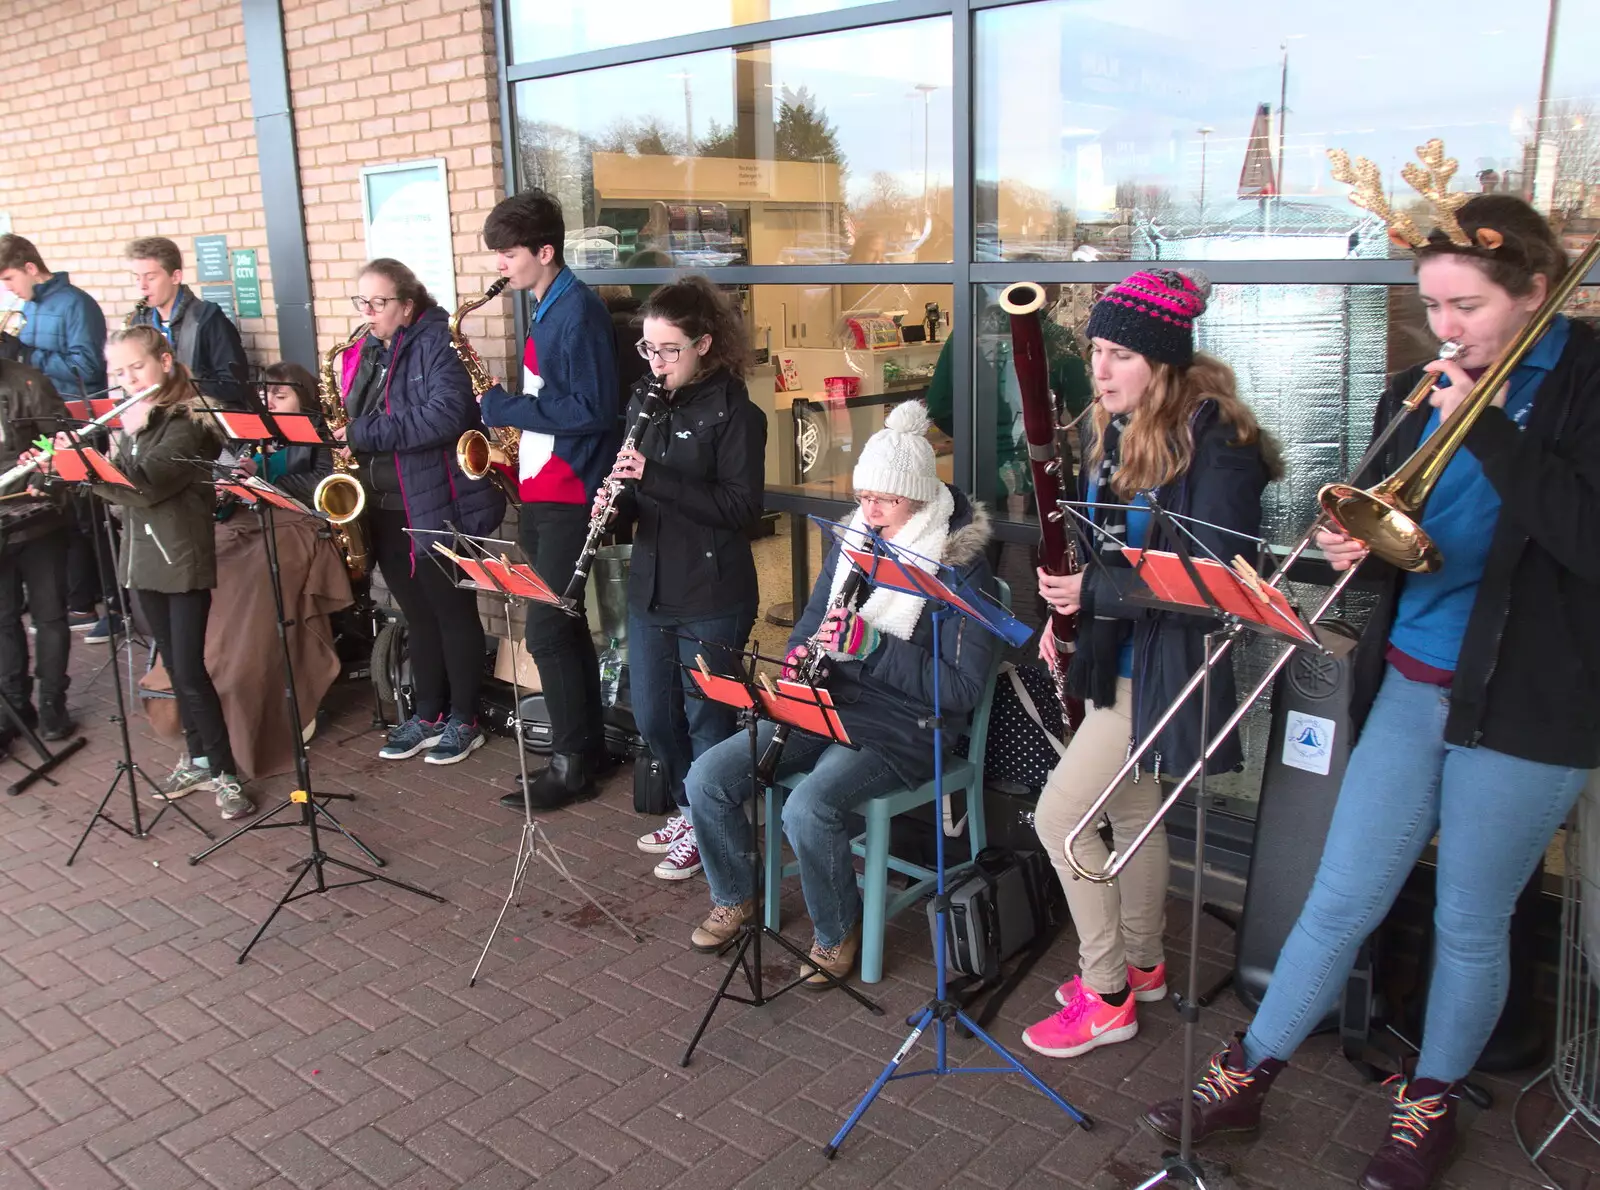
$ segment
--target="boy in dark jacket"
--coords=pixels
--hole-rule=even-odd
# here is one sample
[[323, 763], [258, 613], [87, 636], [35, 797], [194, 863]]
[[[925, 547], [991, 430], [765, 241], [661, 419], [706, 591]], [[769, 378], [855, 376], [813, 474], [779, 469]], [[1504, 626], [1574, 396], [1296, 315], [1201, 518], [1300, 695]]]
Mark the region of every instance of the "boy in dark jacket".
[[[531, 292], [534, 308], [522, 359], [522, 394], [512, 394], [496, 383], [479, 398], [484, 424], [521, 429], [517, 482], [520, 501], [519, 540], [528, 563], [559, 590], [572, 574], [587, 533], [590, 503], [617, 454], [620, 396], [616, 374], [612, 319], [604, 304], [563, 263], [564, 223], [559, 202], [535, 189], [503, 200], [489, 215], [482, 236], [512, 288]], [[532, 789], [536, 804], [552, 807], [591, 795], [594, 773], [605, 757], [598, 660], [585, 618], [537, 604], [526, 609], [526, 645], [538, 668], [552, 721], [552, 758]]]
[[[59, 500], [44, 495], [0, 500], [0, 691], [26, 722], [38, 725], [40, 737], [52, 741], [68, 738], [75, 726], [66, 709], [67, 665], [70, 646], [66, 601], [67, 524]], [[68, 417], [65, 405], [48, 378], [39, 370], [20, 363], [0, 360], [0, 461], [8, 465], [41, 436], [53, 437]], [[37, 634], [37, 670], [40, 693], [39, 714], [33, 711], [27, 635], [21, 620], [26, 607]], [[27, 489], [28, 478], [19, 478], [0, 491], [7, 498]], [[8, 721], [0, 725], [0, 742], [9, 743], [15, 733]]]
[[186, 366], [203, 397], [226, 408], [245, 410], [249, 366], [239, 332], [220, 306], [197, 297], [183, 281], [182, 255], [176, 243], [163, 237], [146, 237], [132, 241], [125, 250], [142, 297], [130, 319], [130, 325], [151, 325], [173, 346], [177, 359]]
[[23, 301], [23, 325], [19, 337], [21, 350], [10, 355], [44, 373], [58, 392], [71, 396], [101, 393], [106, 387], [106, 372], [103, 355], [107, 327], [100, 307], [88, 293], [71, 284], [67, 272], [50, 273], [35, 245], [20, 236], [9, 234], [0, 237], [0, 283]]

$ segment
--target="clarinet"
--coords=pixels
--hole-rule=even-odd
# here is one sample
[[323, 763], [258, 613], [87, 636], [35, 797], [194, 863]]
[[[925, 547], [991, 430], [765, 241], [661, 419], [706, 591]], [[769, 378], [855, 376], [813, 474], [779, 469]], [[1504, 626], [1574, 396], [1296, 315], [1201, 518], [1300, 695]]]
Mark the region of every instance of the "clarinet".
[[[579, 596], [584, 589], [593, 560], [599, 550], [599, 542], [615, 514], [618, 497], [630, 482], [609, 477], [601, 485], [601, 502], [591, 515], [585, 541], [578, 557], [573, 574], [562, 597], [563, 604], [575, 608]], [[653, 378], [647, 390], [640, 410], [620, 451], [634, 449], [638, 439], [659, 410], [665, 395], [664, 382], [659, 378]]]
[[[822, 677], [826, 655], [818, 646], [818, 639], [831, 613], [841, 608], [853, 609], [860, 591], [866, 583], [866, 576], [858, 569], [852, 568], [837, 594], [830, 602], [817, 629], [805, 643], [807, 654], [796, 667], [795, 680], [812, 686]], [[759, 760], [756, 769], [757, 780], [763, 785], [771, 786], [790, 732], [790, 723], [778, 723], [772, 738]], [[869, 530], [876, 538], [877, 530]]]

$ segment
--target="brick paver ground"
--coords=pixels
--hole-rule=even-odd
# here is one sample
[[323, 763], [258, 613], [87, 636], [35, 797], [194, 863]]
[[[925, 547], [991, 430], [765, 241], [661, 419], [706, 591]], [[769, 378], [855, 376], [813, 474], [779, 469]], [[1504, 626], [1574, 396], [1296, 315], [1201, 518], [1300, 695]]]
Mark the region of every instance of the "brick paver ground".
[[[609, 1187], [874, 1187], [1133, 1186], [1157, 1163], [1160, 1145], [1133, 1122], [1144, 1101], [1173, 1092], [1182, 1056], [1175, 1017], [1164, 1005], [1142, 1008], [1139, 1038], [1072, 1063], [1036, 1063], [1041, 1075], [1098, 1121], [1092, 1133], [1076, 1129], [1018, 1079], [980, 1074], [893, 1084], [830, 1163], [820, 1150], [907, 1031], [902, 1022], [932, 986], [926, 934], [908, 914], [891, 934], [886, 981], [871, 990], [888, 1012], [874, 1019], [841, 995], [795, 993], [768, 1008], [724, 1007], [688, 1070], [677, 1061], [724, 964], [689, 951], [685, 938], [706, 907], [704, 882], [660, 883], [632, 844], [640, 828], [624, 773], [594, 802], [550, 816], [547, 829], [575, 874], [643, 936], [631, 942], [540, 866], [473, 989], [466, 981], [509, 879], [519, 822], [493, 802], [516, 763], [504, 739], [453, 768], [379, 762], [361, 689], [333, 693], [334, 720], [311, 749], [316, 788], [358, 795], [334, 811], [390, 864], [386, 871], [448, 897], [443, 906], [380, 886], [345, 889], [289, 906], [243, 966], [234, 957], [281, 892], [308, 844], [300, 828], [249, 834], [197, 867], [184, 861], [202, 840], [171, 814], [142, 841], [100, 826], [72, 868], [64, 862], [116, 766], [108, 674], [92, 677], [102, 653], [76, 645], [73, 705], [88, 725], [89, 746], [61, 771], [61, 783], [0, 800], [0, 1187], [276, 1188]], [[1315, 1039], [1281, 1081], [1270, 1124], [1257, 1144], [1227, 1147], [1235, 1186], [1310, 1190], [1349, 1185], [1384, 1127], [1385, 1100]], [[1448, 1186], [1489, 1189], [1537, 1184], [1511, 1133], [1515, 1081], [1489, 1079], [1498, 1105], [1478, 1118]], [[1009, 1044], [1073, 966], [1070, 942], [1061, 943], [1005, 1009], [996, 1031]], [[1596, 1151], [1576, 1141], [1559, 1147], [1565, 1186], [1600, 1188]], [[173, 754], [138, 722], [135, 755], [156, 776]], [[1244, 1018], [1230, 994], [1205, 1017], [1207, 1037], [1222, 1036]], [[1224, 930], [1205, 947], [1208, 978], [1229, 963]], [[798, 938], [804, 919], [797, 888], [784, 888], [786, 918]], [[1183, 945], [1184, 906], [1173, 905], [1172, 954]], [[216, 827], [208, 794], [184, 804]], [[290, 786], [283, 778], [256, 791], [270, 805]], [[768, 952], [766, 973], [779, 980], [792, 969]], [[1542, 1098], [1522, 1108], [1535, 1123], [1552, 1109]], [[953, 1042], [956, 1059], [975, 1056], [972, 1043]]]

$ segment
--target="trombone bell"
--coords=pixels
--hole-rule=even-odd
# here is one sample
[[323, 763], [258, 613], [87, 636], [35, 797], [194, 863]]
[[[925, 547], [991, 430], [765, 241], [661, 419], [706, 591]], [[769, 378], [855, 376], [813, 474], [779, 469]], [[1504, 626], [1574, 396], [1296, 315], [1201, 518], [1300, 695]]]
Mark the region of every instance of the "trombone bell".
[[1323, 513], [1346, 535], [1364, 544], [1380, 558], [1408, 572], [1431, 573], [1441, 569], [1443, 558], [1441, 552], [1411, 513], [1394, 497], [1378, 489], [1368, 491], [1345, 484], [1330, 484], [1322, 488], [1318, 497]]
[[358, 519], [364, 510], [366, 501], [365, 491], [358, 480], [345, 473], [334, 472], [321, 480], [313, 491], [312, 501], [315, 508], [336, 525], [345, 525]]

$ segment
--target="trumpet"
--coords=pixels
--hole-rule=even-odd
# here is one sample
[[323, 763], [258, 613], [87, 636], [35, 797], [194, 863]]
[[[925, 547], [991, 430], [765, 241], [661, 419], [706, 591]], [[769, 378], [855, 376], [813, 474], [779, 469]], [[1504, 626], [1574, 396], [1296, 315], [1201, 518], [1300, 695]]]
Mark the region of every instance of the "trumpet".
[[[578, 556], [573, 574], [562, 597], [567, 607], [574, 607], [584, 587], [602, 536], [615, 514], [617, 500], [629, 481], [608, 477], [599, 488], [600, 504], [591, 514], [585, 541]], [[648, 386], [640, 410], [618, 453], [634, 449], [639, 437], [660, 408], [665, 392], [664, 382], [656, 376]]]

